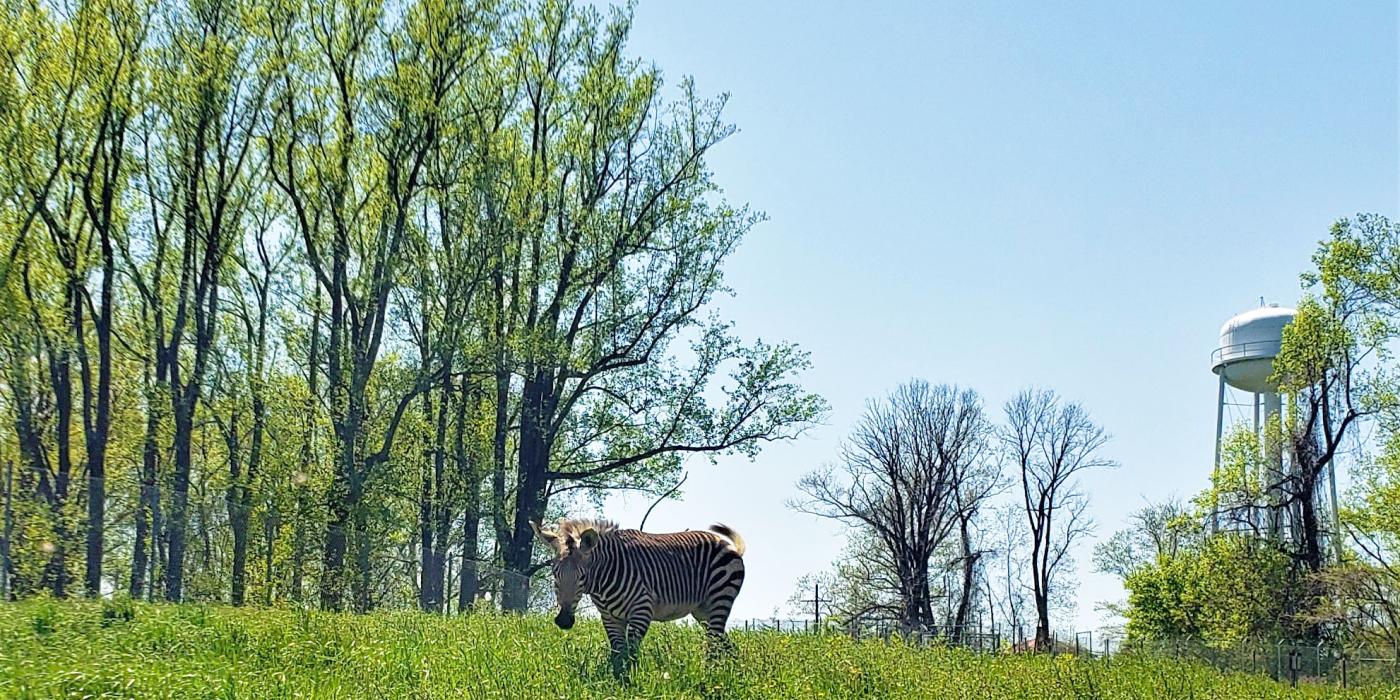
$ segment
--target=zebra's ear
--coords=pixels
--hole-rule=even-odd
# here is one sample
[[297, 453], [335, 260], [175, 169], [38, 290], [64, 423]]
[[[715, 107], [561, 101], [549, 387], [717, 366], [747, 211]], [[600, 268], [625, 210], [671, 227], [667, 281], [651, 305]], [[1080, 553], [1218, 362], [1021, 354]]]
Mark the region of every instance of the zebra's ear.
[[530, 525], [536, 536], [546, 543], [551, 548], [558, 551], [559, 535], [555, 533], [544, 530], [538, 521], [531, 520]]
[[578, 535], [578, 551], [583, 554], [587, 554], [597, 545], [599, 538], [599, 534], [594, 528], [588, 528]]

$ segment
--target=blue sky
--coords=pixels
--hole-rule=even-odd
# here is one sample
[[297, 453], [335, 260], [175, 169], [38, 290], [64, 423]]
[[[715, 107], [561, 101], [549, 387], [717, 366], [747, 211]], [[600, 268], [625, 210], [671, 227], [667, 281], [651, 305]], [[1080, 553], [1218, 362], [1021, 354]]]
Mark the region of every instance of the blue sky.
[[[694, 460], [682, 501], [663, 504], [652, 515], [648, 530], [699, 528], [721, 519], [749, 540], [748, 577], [735, 617], [763, 617], [784, 606], [798, 576], [825, 568], [842, 546], [841, 528], [786, 508], [799, 475], [829, 461], [868, 400], [913, 377], [974, 387], [998, 418], [1001, 404], [1022, 386], [1048, 387], [1084, 404], [1114, 437], [1107, 452], [1123, 466], [1084, 479], [1102, 538], [1145, 502], [1192, 494], [1205, 486], [1213, 454], [1215, 383], [1208, 361], [1221, 322], [1264, 298], [1289, 304], [1298, 299], [1298, 276], [1333, 219], [1359, 212], [1400, 213], [1396, 3], [972, 3], [678, 2], [649, 0], [637, 5], [631, 52], [661, 66], [671, 84], [689, 74], [703, 93], [731, 92], [728, 115], [741, 131], [714, 153], [711, 165], [728, 198], [768, 213], [726, 268], [735, 295], [718, 306], [746, 338], [795, 341], [811, 352], [815, 366], [804, 382], [832, 404], [828, 421], [797, 442], [770, 447], [757, 459]], [[1079, 628], [1098, 626], [1094, 603], [1123, 596], [1114, 579], [1089, 572], [1087, 545], [1081, 553]], [[610, 503], [610, 516], [634, 527], [648, 504], [640, 499]]]

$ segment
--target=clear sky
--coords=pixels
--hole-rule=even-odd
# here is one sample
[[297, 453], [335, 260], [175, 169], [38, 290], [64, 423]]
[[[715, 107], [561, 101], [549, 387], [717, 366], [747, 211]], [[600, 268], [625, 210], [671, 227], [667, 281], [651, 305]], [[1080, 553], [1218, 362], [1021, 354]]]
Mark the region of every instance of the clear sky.
[[[1051, 3], [938, 2], [864, 3], [642, 0], [636, 10], [631, 52], [659, 64], [672, 84], [689, 74], [703, 93], [731, 92], [729, 116], [741, 131], [715, 152], [710, 162], [730, 201], [747, 202], [768, 214], [726, 267], [735, 296], [720, 303], [744, 337], [799, 342], [816, 364], [804, 382], [832, 404], [828, 421], [797, 442], [769, 447], [756, 459], [693, 460], [683, 501], [659, 505], [647, 529], [666, 532], [726, 521], [747, 537], [749, 574], [735, 618], [765, 617], [784, 605], [799, 575], [825, 569], [842, 546], [841, 528], [786, 508], [799, 475], [830, 460], [867, 400], [912, 377], [975, 387], [998, 419], [1002, 403], [1022, 386], [1046, 387], [1083, 403], [1114, 437], [1107, 451], [1122, 468], [1085, 478], [1100, 538], [1119, 528], [1132, 510], [1171, 495], [1186, 497], [1205, 487], [1212, 458], [1216, 383], [1208, 364], [1220, 323], [1264, 298], [1290, 305], [1299, 297], [1298, 276], [1333, 219], [1359, 212], [1400, 213], [1396, 3], [1099, 2]], [[1079, 629], [1098, 627], [1095, 603], [1124, 595], [1114, 579], [1090, 573], [1087, 545], [1081, 553]], [[611, 503], [608, 515], [635, 527], [648, 502]]]

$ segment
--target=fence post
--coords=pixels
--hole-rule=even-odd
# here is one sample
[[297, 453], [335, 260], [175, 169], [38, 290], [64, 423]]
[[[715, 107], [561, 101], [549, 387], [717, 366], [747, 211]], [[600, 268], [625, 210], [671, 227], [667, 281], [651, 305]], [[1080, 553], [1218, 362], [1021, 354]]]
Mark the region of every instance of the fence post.
[[1342, 688], [1347, 690], [1348, 684], [1348, 659], [1345, 651], [1343, 649], [1340, 660]]

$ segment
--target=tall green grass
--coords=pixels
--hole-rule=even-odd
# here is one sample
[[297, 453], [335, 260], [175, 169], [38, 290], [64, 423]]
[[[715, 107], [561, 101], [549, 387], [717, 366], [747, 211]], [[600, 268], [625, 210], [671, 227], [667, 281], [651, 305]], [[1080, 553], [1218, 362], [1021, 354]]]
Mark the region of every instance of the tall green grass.
[[[585, 620], [568, 633], [556, 629], [548, 619], [479, 615], [447, 618], [407, 612], [358, 616], [297, 611], [40, 600], [0, 606], [0, 698], [366, 698], [388, 700], [403, 698], [498, 698], [505, 700], [568, 698], [1265, 698], [1341, 696], [1339, 689], [1303, 686], [1296, 691], [1263, 677], [1219, 673], [1210, 668], [1177, 660], [1121, 657], [1108, 661], [1044, 656], [978, 655], [955, 650], [913, 648], [897, 643], [770, 633], [734, 633], [738, 657], [715, 665], [705, 661], [703, 640], [696, 630], [669, 624], [654, 625], [629, 683], [619, 683], [609, 674], [602, 628]], [[1353, 689], [1346, 698], [1392, 697], [1392, 688]]]

